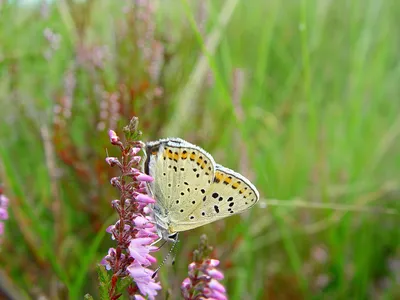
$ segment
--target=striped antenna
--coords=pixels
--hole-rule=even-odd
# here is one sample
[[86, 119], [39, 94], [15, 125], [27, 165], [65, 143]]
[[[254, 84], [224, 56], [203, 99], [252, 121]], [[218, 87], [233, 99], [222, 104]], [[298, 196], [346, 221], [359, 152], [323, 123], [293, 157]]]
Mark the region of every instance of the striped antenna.
[[[160, 269], [166, 262], [170, 255], [174, 249], [179, 240], [178, 239], [178, 234], [176, 234], [174, 238], [174, 240], [171, 248], [158, 267], [157, 267], [152, 276], [153, 279], [157, 274]], [[176, 254], [175, 253], [173, 260], [175, 260], [175, 258]], [[160, 248], [165, 244], [166, 243], [163, 243]]]

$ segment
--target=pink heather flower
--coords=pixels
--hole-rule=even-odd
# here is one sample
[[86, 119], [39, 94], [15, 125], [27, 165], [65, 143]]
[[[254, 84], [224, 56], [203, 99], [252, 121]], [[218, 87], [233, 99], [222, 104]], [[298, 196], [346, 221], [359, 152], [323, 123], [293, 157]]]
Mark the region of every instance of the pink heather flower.
[[108, 133], [110, 140], [110, 142], [113, 144], [115, 144], [119, 142], [120, 140], [116, 133], [114, 132], [116, 131], [111, 130], [110, 129]]
[[0, 208], [0, 220], [7, 220], [8, 218], [8, 213], [6, 209], [1, 207]]
[[0, 192], [0, 207], [7, 208], [8, 206], [9, 201], [7, 197], [2, 194], [1, 193], [1, 189]]
[[209, 287], [213, 290], [215, 290], [221, 293], [225, 293], [226, 291], [225, 287], [220, 283], [216, 280], [215, 279], [211, 279], [209, 283], [208, 284]]
[[137, 193], [136, 200], [143, 203], [155, 203], [155, 200], [149, 196], [144, 194]]
[[9, 217], [7, 209], [8, 209], [8, 205], [9, 201], [7, 197], [2, 194], [2, 189], [0, 186], [0, 240], [1, 242], [1, 237], [4, 233], [4, 229], [5, 225], [4, 225], [3, 221], [7, 220]]
[[157, 290], [160, 290], [161, 288], [160, 284], [155, 282], [155, 281], [152, 277], [154, 271], [153, 271], [149, 269], [145, 268], [138, 263], [134, 261], [127, 269], [130, 275], [134, 280], [138, 286], [139, 289], [142, 294], [147, 296], [149, 300], [150, 299], [154, 299], [157, 294]]
[[129, 249], [130, 256], [132, 257], [138, 262], [143, 265], [151, 265], [150, 261], [147, 257], [149, 256], [150, 248], [147, 246], [154, 240], [151, 238], [136, 238], [131, 241], [128, 249]]
[[137, 164], [141, 161], [141, 157], [139, 156], [134, 156], [131, 161], [131, 164]]
[[120, 162], [119, 161], [116, 157], [108, 157], [105, 159], [107, 163], [108, 164], [112, 167]]
[[223, 300], [227, 299], [225, 287], [217, 280], [223, 280], [224, 276], [223, 273], [215, 268], [219, 264], [218, 260], [208, 258], [208, 254], [211, 252], [212, 248], [208, 246], [206, 237], [203, 234], [200, 244], [199, 249], [194, 251], [194, 262], [190, 263], [188, 269], [188, 277], [184, 279], [181, 285], [181, 291], [184, 298], [188, 300], [201, 299], [212, 299]]
[[208, 274], [213, 278], [218, 280], [222, 280], [224, 277], [223, 273], [220, 271], [216, 269], [212, 269], [208, 271]]
[[115, 258], [116, 252], [114, 248], [110, 248], [108, 251], [108, 255], [103, 258], [101, 262], [102, 265], [104, 265], [107, 271], [110, 270], [111, 270], [111, 263], [114, 258]]
[[154, 226], [148, 219], [142, 216], [139, 216], [134, 219], [134, 223], [137, 227], [144, 228], [153, 228]]
[[150, 176], [146, 174], [140, 173], [136, 176], [136, 178], [138, 181], [147, 182], [152, 182], [154, 179]]
[[135, 157], [136, 155], [137, 154], [141, 151], [142, 147], [132, 147], [130, 150], [130, 156]]
[[[141, 157], [136, 155], [143, 149], [144, 143], [130, 139], [137, 136], [136, 132], [137, 120], [132, 119], [131, 123], [123, 130], [127, 130], [126, 135], [127, 143], [123, 144], [113, 129], [108, 132], [111, 144], [118, 146], [122, 154], [122, 158], [112, 157], [106, 158], [106, 162], [112, 167], [119, 168], [121, 175], [111, 179], [111, 184], [119, 190], [122, 199], [116, 199], [111, 202], [113, 207], [119, 215], [119, 219], [115, 224], [108, 227], [106, 231], [111, 234], [111, 238], [117, 242], [117, 247], [109, 249], [108, 253], [100, 263], [107, 269], [113, 272], [113, 278], [119, 278], [129, 276], [133, 278], [134, 282], [127, 290], [131, 299], [154, 299], [161, 286], [153, 277], [154, 271], [148, 268], [157, 261], [150, 253], [155, 252], [158, 248], [152, 245], [158, 238], [152, 217], [152, 210], [148, 205], [156, 202], [147, 192], [146, 183], [153, 181], [152, 177], [142, 172], [140, 164]], [[119, 298], [116, 288], [117, 280], [112, 280], [109, 289], [110, 300]]]

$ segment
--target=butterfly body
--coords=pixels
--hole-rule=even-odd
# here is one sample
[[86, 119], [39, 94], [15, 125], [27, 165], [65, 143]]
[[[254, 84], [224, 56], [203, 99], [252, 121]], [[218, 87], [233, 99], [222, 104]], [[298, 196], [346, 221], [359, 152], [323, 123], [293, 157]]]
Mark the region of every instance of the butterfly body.
[[169, 138], [146, 143], [146, 159], [144, 165], [145, 173], [153, 177], [154, 181], [148, 184], [149, 193], [157, 200], [154, 206], [154, 216], [159, 236], [164, 239], [169, 239], [178, 232], [193, 229], [243, 211], [254, 205], [259, 199], [258, 191], [245, 177], [216, 163], [211, 155], [203, 149], [197, 146], [178, 138]]

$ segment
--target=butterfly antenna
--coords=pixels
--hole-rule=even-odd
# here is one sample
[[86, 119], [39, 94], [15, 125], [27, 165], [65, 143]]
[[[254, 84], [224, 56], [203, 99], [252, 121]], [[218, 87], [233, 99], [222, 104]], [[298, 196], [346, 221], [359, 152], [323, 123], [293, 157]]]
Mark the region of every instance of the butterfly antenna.
[[175, 248], [174, 254], [172, 260], [172, 265], [176, 264], [175, 263], [175, 261], [177, 253], [177, 248]]
[[[163, 260], [156, 269], [153, 274], [152, 277], [153, 278], [155, 277], [160, 269], [166, 262], [170, 255], [173, 251], [175, 247], [179, 240], [178, 241], [178, 236], [177, 234], [171, 248], [167, 254], [164, 258]], [[173, 260], [174, 261], [175, 261], [176, 251]], [[165, 244], [164, 242], [163, 246]]]

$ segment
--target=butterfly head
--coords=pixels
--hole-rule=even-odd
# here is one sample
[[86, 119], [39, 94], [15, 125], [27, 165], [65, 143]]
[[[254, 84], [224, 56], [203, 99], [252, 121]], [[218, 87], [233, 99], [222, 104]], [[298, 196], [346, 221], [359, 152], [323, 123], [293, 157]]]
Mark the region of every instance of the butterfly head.
[[178, 237], [178, 232], [172, 232], [170, 229], [166, 228], [161, 224], [157, 222], [156, 224], [156, 228], [158, 236], [162, 239], [168, 241], [176, 242]]

